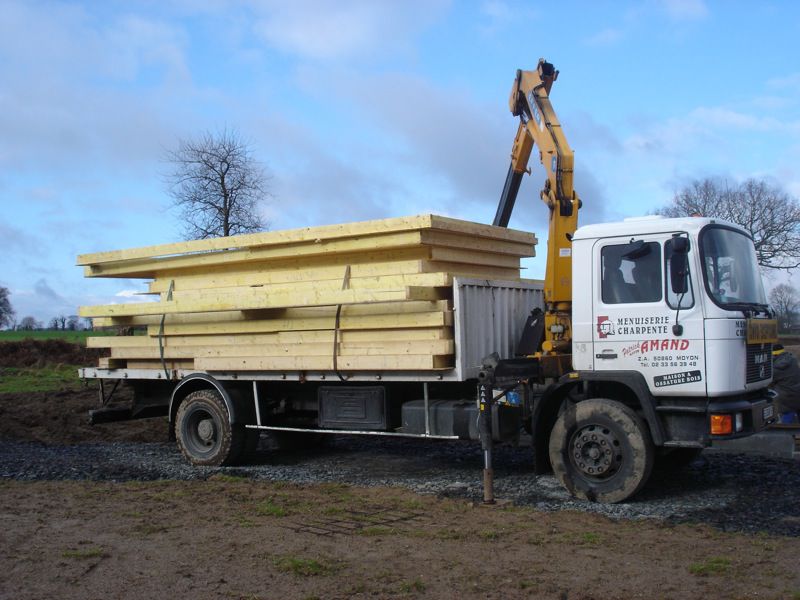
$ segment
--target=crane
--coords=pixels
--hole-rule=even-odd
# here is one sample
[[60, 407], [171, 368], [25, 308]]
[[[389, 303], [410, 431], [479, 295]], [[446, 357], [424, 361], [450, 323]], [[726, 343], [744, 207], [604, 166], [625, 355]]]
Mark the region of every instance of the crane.
[[[524, 173], [531, 173], [528, 164], [535, 144], [539, 150], [539, 158], [547, 176], [540, 196], [550, 211], [544, 294], [545, 299], [544, 324], [544, 339], [541, 345], [542, 355], [569, 355], [571, 343], [572, 258], [571, 240], [576, 228], [581, 201], [573, 186], [574, 154], [568, 143], [549, 98], [550, 90], [559, 73], [552, 64], [541, 58], [535, 71], [517, 70], [509, 101], [510, 111], [520, 120], [511, 155], [511, 161], [493, 224], [507, 228]], [[558, 360], [554, 371], [563, 372], [567, 365]]]

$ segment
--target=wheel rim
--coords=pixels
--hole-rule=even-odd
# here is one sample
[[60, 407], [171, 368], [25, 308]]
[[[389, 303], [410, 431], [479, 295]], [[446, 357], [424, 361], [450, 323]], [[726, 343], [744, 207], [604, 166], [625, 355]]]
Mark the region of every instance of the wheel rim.
[[196, 456], [205, 456], [213, 453], [220, 442], [220, 428], [213, 414], [201, 407], [195, 407], [183, 422], [182, 430], [184, 443], [190, 453]]
[[620, 439], [613, 430], [605, 426], [596, 424], [590, 424], [579, 429], [570, 437], [569, 452], [570, 461], [575, 469], [584, 477], [591, 480], [604, 480], [608, 479], [618, 472], [622, 464], [623, 458]]

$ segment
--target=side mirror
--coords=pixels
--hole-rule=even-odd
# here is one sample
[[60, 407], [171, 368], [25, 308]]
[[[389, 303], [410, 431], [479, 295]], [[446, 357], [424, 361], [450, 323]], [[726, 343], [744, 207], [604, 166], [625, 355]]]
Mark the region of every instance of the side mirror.
[[688, 238], [675, 235], [672, 238], [672, 252], [670, 258], [670, 284], [673, 291], [677, 294], [683, 294], [688, 292], [688, 260], [689, 242]]

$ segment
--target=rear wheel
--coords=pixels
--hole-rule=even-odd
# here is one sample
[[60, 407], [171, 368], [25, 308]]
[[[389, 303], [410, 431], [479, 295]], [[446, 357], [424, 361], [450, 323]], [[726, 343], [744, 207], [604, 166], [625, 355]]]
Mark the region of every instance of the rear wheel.
[[655, 451], [646, 424], [632, 409], [618, 402], [606, 399], [591, 399], [568, 406], [557, 420], [551, 434], [549, 448], [550, 459], [556, 476], [574, 496], [587, 500], [608, 503], [622, 502], [636, 493], [646, 484], [652, 470]]
[[178, 445], [182, 453], [192, 464], [206, 466], [220, 466], [234, 464], [242, 453], [245, 433], [242, 427], [231, 425], [225, 402], [216, 390], [199, 390], [190, 394], [182, 401], [176, 416], [176, 434]]

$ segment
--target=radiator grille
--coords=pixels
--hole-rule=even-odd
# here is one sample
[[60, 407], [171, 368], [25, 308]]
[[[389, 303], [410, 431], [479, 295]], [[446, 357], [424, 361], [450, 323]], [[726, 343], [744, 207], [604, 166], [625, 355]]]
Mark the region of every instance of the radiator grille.
[[763, 380], [768, 379], [772, 377], [772, 344], [749, 344], [746, 350], [746, 383], [752, 383]]

